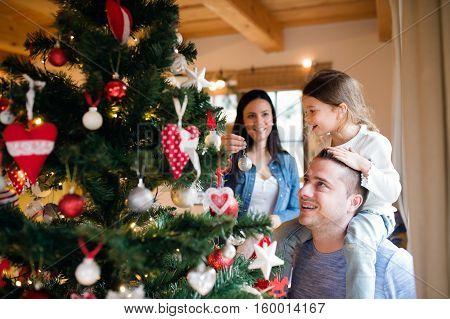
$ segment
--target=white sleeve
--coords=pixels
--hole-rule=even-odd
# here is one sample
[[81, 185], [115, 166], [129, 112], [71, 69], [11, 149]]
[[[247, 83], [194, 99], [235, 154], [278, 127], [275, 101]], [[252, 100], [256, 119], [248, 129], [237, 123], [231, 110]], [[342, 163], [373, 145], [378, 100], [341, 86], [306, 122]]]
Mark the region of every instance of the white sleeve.
[[361, 185], [367, 189], [379, 198], [391, 204], [398, 200], [401, 190], [400, 178], [391, 161], [392, 148], [388, 139], [383, 136], [373, 136], [364, 147], [366, 150], [370, 150], [371, 156], [368, 158], [372, 164], [367, 177], [362, 174], [362, 181]]

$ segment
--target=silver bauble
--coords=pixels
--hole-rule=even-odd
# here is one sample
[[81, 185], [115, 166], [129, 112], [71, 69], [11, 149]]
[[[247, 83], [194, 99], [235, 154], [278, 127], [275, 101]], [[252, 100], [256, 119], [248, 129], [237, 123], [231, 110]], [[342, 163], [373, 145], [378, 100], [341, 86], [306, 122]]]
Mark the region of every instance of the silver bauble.
[[173, 59], [173, 63], [170, 68], [170, 70], [174, 75], [184, 73], [187, 67], [187, 61], [185, 57], [181, 54], [177, 52], [174, 52]]
[[90, 107], [88, 112], [87, 112], [83, 115], [82, 122], [85, 127], [90, 130], [95, 130], [99, 129], [102, 125], [103, 120], [101, 114], [98, 112], [96, 107]]
[[4, 176], [0, 175], [0, 191], [4, 189], [6, 185], [5, 179]]
[[178, 189], [176, 190], [172, 189], [171, 194], [171, 198], [174, 204], [179, 207], [182, 208], [188, 208], [193, 206], [196, 202], [198, 198], [198, 196], [197, 191], [193, 188], [181, 188], [183, 189]]
[[153, 205], [154, 199], [154, 195], [149, 189], [145, 188], [145, 186], [142, 179], [139, 179], [138, 186], [131, 191], [128, 196], [128, 206], [132, 211], [139, 212], [144, 212], [148, 210]]
[[96, 262], [91, 258], [84, 258], [82, 263], [76, 268], [75, 275], [76, 278], [79, 283], [85, 286], [89, 286], [93, 284], [99, 280], [100, 278], [100, 272], [101, 274], [100, 268]]
[[220, 150], [221, 143], [221, 139], [220, 137], [215, 130], [211, 130], [205, 139], [205, 144], [208, 146], [213, 146], [218, 150]]
[[241, 157], [240, 157], [238, 161], [238, 166], [241, 171], [245, 172], [251, 169], [253, 164], [251, 160], [245, 155]]
[[5, 125], [8, 125], [13, 123], [15, 119], [15, 118], [14, 114], [9, 111], [10, 110], [6, 110], [0, 113], [0, 122]]

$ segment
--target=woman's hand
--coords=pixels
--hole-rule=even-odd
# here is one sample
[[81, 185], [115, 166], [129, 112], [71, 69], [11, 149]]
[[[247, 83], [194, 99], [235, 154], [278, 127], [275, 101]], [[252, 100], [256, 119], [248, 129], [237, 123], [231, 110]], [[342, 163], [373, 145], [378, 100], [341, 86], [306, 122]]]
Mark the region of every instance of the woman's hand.
[[237, 152], [246, 148], [246, 143], [244, 138], [240, 136], [232, 134], [226, 134], [221, 137], [221, 141], [224, 146], [226, 151], [231, 154], [237, 153]]
[[350, 148], [348, 150], [342, 147], [330, 147], [326, 149], [332, 153], [335, 158], [350, 167], [356, 170], [361, 172], [367, 178], [371, 166], [371, 162], [367, 159], [355, 152]]

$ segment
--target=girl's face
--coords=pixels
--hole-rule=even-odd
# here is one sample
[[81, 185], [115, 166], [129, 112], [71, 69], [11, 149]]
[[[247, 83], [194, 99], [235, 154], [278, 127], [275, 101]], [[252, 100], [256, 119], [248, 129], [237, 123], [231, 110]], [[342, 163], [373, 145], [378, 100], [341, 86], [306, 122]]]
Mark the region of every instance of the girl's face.
[[272, 131], [273, 121], [273, 116], [270, 104], [266, 100], [262, 99], [255, 99], [245, 106], [243, 113], [243, 117], [244, 125], [249, 136], [256, 142], [266, 142], [268, 137]]
[[319, 100], [313, 97], [306, 95], [302, 97], [302, 104], [304, 112], [304, 117], [305, 121], [310, 128], [313, 133], [318, 136], [322, 136], [336, 131], [339, 127], [340, 123], [339, 118], [339, 108], [322, 102]]

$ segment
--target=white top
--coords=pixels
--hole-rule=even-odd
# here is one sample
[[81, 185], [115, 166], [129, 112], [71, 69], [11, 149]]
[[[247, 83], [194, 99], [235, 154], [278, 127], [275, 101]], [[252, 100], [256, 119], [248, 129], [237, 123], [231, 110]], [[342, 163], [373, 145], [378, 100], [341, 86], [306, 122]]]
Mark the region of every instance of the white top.
[[253, 215], [262, 213], [269, 215], [273, 213], [278, 195], [279, 188], [278, 183], [275, 177], [273, 176], [265, 180], [261, 178], [260, 174], [256, 172], [255, 182], [249, 207], [248, 212]]
[[379, 133], [368, 130], [367, 125], [362, 125], [357, 135], [347, 142], [339, 146], [347, 149], [351, 147], [353, 151], [368, 159], [372, 164], [367, 178], [362, 174], [362, 181], [361, 185], [369, 191], [367, 199], [362, 209], [370, 209], [379, 214], [393, 214], [397, 210], [392, 204], [398, 200], [401, 190], [400, 178], [391, 161], [392, 148], [388, 139]]

